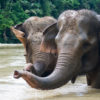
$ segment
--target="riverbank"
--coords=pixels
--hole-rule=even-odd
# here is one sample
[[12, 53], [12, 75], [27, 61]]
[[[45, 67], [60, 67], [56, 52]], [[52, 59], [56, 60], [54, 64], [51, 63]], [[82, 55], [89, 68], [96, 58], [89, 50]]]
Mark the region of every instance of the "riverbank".
[[4, 44], [0, 43], [0, 49], [9, 48], [23, 48], [23, 45], [21, 44]]

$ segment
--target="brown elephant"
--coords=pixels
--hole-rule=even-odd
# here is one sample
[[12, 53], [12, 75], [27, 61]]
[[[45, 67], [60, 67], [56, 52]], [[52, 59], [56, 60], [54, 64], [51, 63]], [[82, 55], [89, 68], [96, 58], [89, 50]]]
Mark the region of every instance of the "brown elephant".
[[[57, 22], [56, 19], [53, 18], [48, 16], [47, 17], [43, 17], [41, 18], [37, 17], [33, 16], [35, 17], [31, 17], [26, 20], [25, 21], [24, 23], [17, 25], [13, 27], [11, 27], [11, 29], [17, 38], [23, 43], [25, 50], [26, 53], [25, 54], [26, 62], [28, 63], [26, 67], [25, 66], [24, 70], [31, 71], [31, 72], [36, 74], [37, 75], [41, 76], [45, 76], [52, 72], [52, 70], [53, 70], [56, 63], [57, 56], [56, 58], [55, 53], [51, 48], [51, 53], [48, 53], [40, 52], [40, 45], [42, 40], [43, 34], [43, 32], [42, 31], [48, 26]], [[56, 44], [55, 47], [56, 49]]]
[[[59, 30], [57, 34], [58, 35], [52, 38], [55, 40], [56, 40], [56, 42], [58, 50], [58, 57], [55, 69], [54, 70], [51, 74], [45, 77], [40, 77], [29, 72], [25, 71], [19, 72], [21, 71], [15, 71], [14, 76], [17, 78], [21, 77], [28, 82], [29, 85], [34, 88], [41, 89], [52, 89], [57, 88], [65, 84], [76, 77], [80, 74], [86, 74], [87, 78], [88, 85], [90, 85], [95, 88], [100, 88], [100, 65], [99, 61], [100, 51], [99, 37], [100, 29], [100, 21], [98, 17], [97, 18], [97, 13], [94, 12], [89, 10], [79, 10], [77, 11], [73, 10], [69, 10], [64, 12], [60, 15], [56, 24], [52, 25], [45, 30], [43, 34], [44, 34], [43, 40], [41, 46], [42, 47], [44, 47], [45, 49], [41, 49], [41, 52], [49, 52], [48, 48], [54, 48], [52, 47], [54, 46], [50, 44], [49, 46], [48, 41], [50, 41], [52, 37], [51, 34], [53, 32], [55, 33], [57, 29]], [[48, 47], [47, 50], [46, 47], [47, 47]]]

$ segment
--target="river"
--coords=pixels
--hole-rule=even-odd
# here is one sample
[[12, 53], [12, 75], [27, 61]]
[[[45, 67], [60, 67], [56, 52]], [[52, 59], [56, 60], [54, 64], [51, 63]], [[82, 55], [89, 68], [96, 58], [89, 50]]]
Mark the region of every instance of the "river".
[[70, 83], [70, 82], [62, 87], [58, 88], [59, 89], [49, 90], [40, 90], [34, 89], [29, 86], [28, 85], [22, 78], [18, 79], [14, 79], [13, 77], [13, 73], [15, 69], [20, 70], [22, 70], [24, 65], [25, 65], [25, 59], [23, 55], [24, 55], [24, 50], [22, 46], [22, 45], [11, 44], [7, 45], [9, 44], [2, 45], [4, 44], [0, 44], [0, 100], [100, 100], [100, 90], [98, 89], [94, 89], [90, 87], [88, 87], [86, 83], [86, 79], [85, 76], [79, 77], [78, 76], [77, 80], [75, 84]]

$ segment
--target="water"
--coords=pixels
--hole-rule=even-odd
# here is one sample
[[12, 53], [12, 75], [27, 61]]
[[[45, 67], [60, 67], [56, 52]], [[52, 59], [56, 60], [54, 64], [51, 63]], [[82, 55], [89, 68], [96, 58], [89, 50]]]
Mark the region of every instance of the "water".
[[3, 45], [0, 44], [0, 100], [100, 100], [100, 90], [98, 89], [94, 89], [90, 87], [87, 86], [85, 76], [83, 77], [79, 77], [76, 82], [75, 84], [71, 84], [70, 82], [64, 86], [60, 88], [53, 90], [38, 90], [34, 89], [27, 85], [27, 83], [22, 79], [21, 78], [19, 79], [18, 80], [13, 78], [13, 73], [15, 69], [20, 70], [22, 70], [24, 65], [25, 65], [25, 59], [23, 55], [24, 55], [24, 50], [22, 46], [22, 45]]

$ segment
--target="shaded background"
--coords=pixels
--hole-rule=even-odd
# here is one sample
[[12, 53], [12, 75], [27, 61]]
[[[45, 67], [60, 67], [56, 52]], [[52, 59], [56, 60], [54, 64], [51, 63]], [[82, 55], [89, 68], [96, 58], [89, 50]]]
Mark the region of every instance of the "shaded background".
[[97, 12], [98, 13], [100, 13], [100, 0], [0, 0], [0, 43], [19, 43], [19, 42], [16, 38], [10, 31], [10, 26], [14, 26], [13, 25], [22, 23], [23, 21], [31, 16], [41, 16], [39, 17], [48, 16], [52, 16], [56, 18], [60, 15], [59, 14], [65, 10], [71, 9], [75, 9], [76, 10], [86, 8], [86, 9], [90, 9]]

